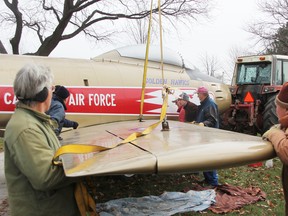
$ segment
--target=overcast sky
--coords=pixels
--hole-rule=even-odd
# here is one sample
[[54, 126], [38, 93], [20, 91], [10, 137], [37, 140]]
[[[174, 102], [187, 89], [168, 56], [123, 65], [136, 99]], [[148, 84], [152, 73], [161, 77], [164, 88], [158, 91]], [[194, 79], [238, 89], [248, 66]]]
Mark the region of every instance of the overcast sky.
[[[214, 0], [217, 5], [210, 17], [210, 20], [205, 20], [201, 19], [200, 22], [192, 22], [190, 28], [179, 25], [177, 28], [177, 34], [165, 33], [163, 34], [164, 40], [164, 46], [181, 53], [185, 61], [201, 69], [201, 56], [207, 55], [216, 57], [225, 71], [229, 73], [231, 69], [227, 66], [229, 59], [229, 51], [234, 47], [251, 51], [257, 50], [251, 40], [252, 35], [246, 32], [247, 25], [257, 19], [261, 19], [256, 2], [259, 0]], [[50, 56], [61, 57], [84, 58], [90, 58], [118, 47], [129, 45], [129, 41], [120, 38], [113, 44], [92, 44], [85, 36], [81, 35], [66, 41], [62, 41]], [[33, 41], [29, 40], [22, 43], [31, 47], [33, 46]], [[1, 38], [2, 41], [6, 47], [9, 46], [9, 40]], [[158, 40], [152, 40], [155, 45], [159, 44]], [[27, 50], [23, 50], [23, 52], [27, 52]]]
[[[178, 34], [172, 35], [171, 34], [167, 35], [164, 34], [164, 46], [174, 50], [182, 54], [185, 60], [188, 61], [197, 67], [201, 67], [201, 62], [200, 57], [206, 54], [210, 56], [216, 56], [219, 62], [221, 62], [224, 69], [222, 70], [229, 70], [227, 66], [224, 62], [228, 62], [229, 51], [234, 47], [247, 50], [253, 52], [254, 48], [251, 39], [252, 35], [246, 32], [245, 29], [249, 23], [256, 19], [260, 20], [257, 4], [257, 0], [216, 0], [216, 8], [213, 12], [210, 20], [202, 21], [199, 23], [193, 23], [193, 26], [189, 29], [184, 26], [179, 26]], [[126, 40], [119, 41], [115, 44], [112, 45], [106, 44], [102, 46], [97, 45], [97, 47], [88, 42], [83, 35], [71, 40], [61, 43], [52, 54], [52, 56], [83, 58], [88, 58], [96, 56], [111, 49], [127, 45]], [[156, 44], [157, 40], [152, 42]], [[73, 47], [73, 52], [70, 48]]]

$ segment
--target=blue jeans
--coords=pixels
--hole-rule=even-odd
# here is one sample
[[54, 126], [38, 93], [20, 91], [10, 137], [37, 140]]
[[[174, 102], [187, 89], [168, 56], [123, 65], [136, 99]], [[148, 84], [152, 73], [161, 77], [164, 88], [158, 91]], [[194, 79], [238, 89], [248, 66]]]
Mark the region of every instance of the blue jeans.
[[205, 178], [205, 182], [213, 186], [218, 186], [218, 175], [216, 170], [211, 171], [203, 172], [204, 178]]

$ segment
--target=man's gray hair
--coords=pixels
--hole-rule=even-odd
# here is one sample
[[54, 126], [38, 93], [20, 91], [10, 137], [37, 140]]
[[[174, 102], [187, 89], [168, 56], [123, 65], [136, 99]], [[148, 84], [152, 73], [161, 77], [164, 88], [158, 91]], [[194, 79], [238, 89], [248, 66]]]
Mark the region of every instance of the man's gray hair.
[[14, 86], [14, 92], [15, 96], [19, 99], [29, 100], [33, 99], [36, 95], [38, 93], [42, 91], [45, 86], [48, 90], [52, 86], [54, 77], [49, 68], [45, 66], [41, 65], [32, 64], [28, 64], [26, 65], [20, 69], [16, 75], [13, 86]]

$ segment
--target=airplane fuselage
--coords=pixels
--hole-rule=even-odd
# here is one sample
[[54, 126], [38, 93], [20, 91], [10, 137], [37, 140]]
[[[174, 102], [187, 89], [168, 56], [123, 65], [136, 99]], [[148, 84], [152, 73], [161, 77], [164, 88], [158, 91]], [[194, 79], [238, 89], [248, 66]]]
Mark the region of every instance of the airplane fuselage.
[[[0, 71], [1, 75], [0, 86], [0, 127], [4, 128], [15, 109], [15, 104], [17, 100], [14, 95], [12, 85], [16, 74], [21, 67], [28, 63], [34, 63], [46, 65], [50, 68], [54, 75], [55, 84], [63, 85], [67, 87], [71, 93], [68, 99], [66, 115], [68, 119], [74, 120], [79, 122], [81, 126], [117, 121], [137, 119], [140, 113], [141, 92], [142, 86], [144, 62], [143, 58], [138, 56], [139, 50], [135, 50], [131, 55], [131, 48], [125, 48], [114, 50], [99, 56], [92, 59], [74, 59], [45, 57], [10, 55], [0, 55]], [[184, 91], [189, 95], [192, 102], [199, 104], [199, 100], [195, 93], [198, 86], [206, 86], [209, 90], [210, 96], [214, 98], [219, 108], [220, 112], [229, 108], [231, 102], [231, 98], [228, 86], [195, 71], [190, 70], [188, 74], [186, 69], [182, 67], [182, 61], [171, 54], [163, 64], [163, 69], [164, 79], [162, 79], [162, 72], [161, 65], [157, 59], [149, 59], [146, 82], [143, 114], [144, 118], [158, 118], [162, 105], [162, 85], [165, 84], [175, 90], [174, 94], [169, 96], [169, 100], [167, 112], [168, 117], [177, 117], [177, 107], [172, 101], [176, 98]]]

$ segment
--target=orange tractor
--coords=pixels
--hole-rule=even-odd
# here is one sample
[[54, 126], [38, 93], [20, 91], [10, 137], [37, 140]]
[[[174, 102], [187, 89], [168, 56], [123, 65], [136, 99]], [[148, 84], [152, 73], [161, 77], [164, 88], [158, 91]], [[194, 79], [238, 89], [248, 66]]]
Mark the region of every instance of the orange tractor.
[[232, 103], [229, 109], [221, 116], [222, 123], [221, 125], [223, 129], [255, 135], [258, 134], [262, 134], [273, 125], [278, 123], [278, 119], [276, 113], [275, 98], [284, 83], [288, 81], [288, 56], [280, 55], [263, 55], [259, 56], [250, 56], [238, 57], [235, 66], [230, 90], [232, 98]]

